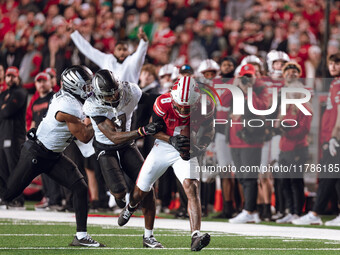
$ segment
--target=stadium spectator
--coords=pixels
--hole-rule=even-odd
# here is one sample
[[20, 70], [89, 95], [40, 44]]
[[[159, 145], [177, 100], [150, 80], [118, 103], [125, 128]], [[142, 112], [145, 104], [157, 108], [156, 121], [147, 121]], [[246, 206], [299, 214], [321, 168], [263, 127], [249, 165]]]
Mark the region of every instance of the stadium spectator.
[[[72, 40], [78, 48], [84, 55], [90, 59], [101, 68], [110, 70], [115, 72], [120, 79], [134, 83], [138, 83], [139, 76], [146, 53], [148, 46], [148, 40], [146, 35], [140, 27], [139, 31], [138, 36], [140, 40], [139, 45], [135, 53], [131, 55], [129, 55], [127, 43], [123, 42], [117, 42], [113, 54], [105, 54], [94, 48], [80, 35], [78, 31], [74, 31], [71, 35]], [[72, 25], [68, 27], [71, 32], [73, 28]]]
[[5, 71], [3, 65], [0, 64], [0, 94], [6, 90], [7, 88], [7, 86], [5, 82]]
[[[280, 141], [280, 146], [279, 165], [297, 167], [303, 166], [307, 162], [308, 154], [308, 134], [310, 130], [312, 118], [312, 115], [306, 115], [294, 105], [289, 105], [287, 108], [287, 114], [279, 117], [281, 121], [286, 120], [288, 122], [294, 120], [298, 123], [298, 126], [293, 128], [284, 128], [280, 127], [282, 133]], [[285, 207], [288, 212], [283, 218], [276, 220], [276, 223], [290, 223], [301, 216], [304, 203], [304, 186], [303, 173], [298, 171], [295, 173], [281, 174], [277, 177], [282, 186], [285, 203]], [[285, 80], [285, 87], [290, 88], [302, 88], [305, 86], [299, 80], [302, 71], [300, 66], [294, 62], [287, 62], [283, 68], [283, 76]], [[286, 96], [292, 99], [301, 98], [301, 93], [290, 93]], [[305, 103], [304, 106], [312, 114], [312, 109], [310, 103]]]
[[[0, 94], [0, 163], [0, 178], [4, 183], [0, 185], [6, 185], [9, 181], [10, 176], [14, 174], [15, 170], [14, 169], [19, 159], [21, 146], [24, 142], [26, 133], [25, 122], [25, 115], [27, 100], [27, 91], [22, 86], [18, 68], [11, 66], [6, 69], [5, 78], [6, 85], [8, 86], [7, 90]], [[8, 208], [19, 209], [24, 209], [24, 198], [21, 194], [22, 190], [6, 201]]]
[[[215, 128], [216, 133], [215, 136], [215, 149], [216, 157], [218, 165], [223, 166], [227, 166], [232, 164], [232, 159], [229, 145], [226, 136], [227, 130], [225, 125], [216, 125]], [[216, 216], [216, 218], [232, 218], [234, 211], [233, 205], [234, 195], [234, 187], [235, 183], [230, 173], [224, 173], [220, 174], [221, 180], [222, 193], [223, 201], [223, 206], [222, 213]], [[220, 67], [220, 77], [214, 80], [214, 84], [233, 84], [234, 73], [236, 66], [236, 62], [234, 58], [230, 57], [226, 57], [222, 59]], [[227, 120], [229, 117], [229, 111], [228, 107], [218, 105], [216, 108], [216, 119], [220, 119]], [[226, 89], [216, 89], [217, 93], [223, 98]]]
[[[246, 125], [243, 128], [242, 125], [231, 125], [229, 131], [229, 145], [231, 148], [231, 153], [234, 164], [238, 170], [242, 166], [260, 166], [261, 160], [261, 152], [264, 140], [264, 128], [252, 128]], [[239, 180], [242, 186], [244, 195], [244, 208], [242, 212], [235, 217], [229, 220], [230, 223], [258, 223], [261, 221], [257, 212], [256, 211], [256, 203], [258, 190], [257, 185], [258, 172], [249, 172], [243, 173], [239, 172], [235, 175]], [[234, 80], [234, 85], [239, 87], [245, 95], [248, 95], [248, 89], [250, 86], [253, 90], [252, 94], [253, 98], [253, 104], [256, 109], [267, 109], [269, 102], [266, 86], [260, 80], [255, 78], [255, 70], [254, 66], [250, 64], [246, 64], [241, 69], [238, 78]], [[250, 113], [248, 108], [243, 117], [239, 115], [233, 115], [230, 121], [239, 122], [243, 120], [251, 119], [252, 114]], [[230, 92], [229, 97], [224, 97], [223, 106], [227, 107], [231, 105], [231, 101], [232, 97]]]
[[158, 73], [158, 78], [160, 82], [160, 93], [163, 94], [169, 92], [173, 84], [171, 78], [174, 68], [177, 68], [172, 64], [168, 64], [161, 67]]
[[204, 48], [197, 39], [193, 39], [193, 35], [184, 30], [179, 32], [178, 38], [174, 46], [171, 51], [170, 56], [169, 62], [170, 62], [177, 66], [181, 66], [185, 64], [190, 64], [195, 70], [203, 60], [207, 59], [207, 54]]
[[15, 66], [15, 67], [19, 68], [21, 61], [22, 58], [24, 54], [24, 51], [16, 46], [15, 35], [14, 33], [10, 31], [10, 32], [6, 33], [2, 43], [1, 49], [0, 58], [1, 63], [4, 67], [6, 69], [10, 66]]
[[[143, 158], [133, 140], [137, 138], [149, 135], [153, 135], [162, 129], [162, 125], [151, 123], [132, 131], [130, 131], [132, 113], [141, 97], [142, 93], [136, 84], [120, 81], [115, 77], [111, 71], [104, 69], [97, 72], [93, 79], [93, 89], [94, 95], [89, 98], [85, 103], [84, 108], [86, 115], [90, 116], [95, 132], [94, 148], [99, 162], [104, 179], [111, 193], [114, 195], [117, 205], [121, 208], [125, 207], [126, 203], [125, 197], [130, 188], [128, 187], [124, 178], [124, 173], [133, 181], [137, 180], [139, 171], [143, 164]], [[153, 235], [153, 230], [155, 211], [154, 193], [150, 192], [148, 196], [143, 200], [142, 207], [143, 213], [145, 217], [145, 230], [143, 238], [143, 246], [151, 248], [163, 248], [162, 244], [155, 239]]]
[[[322, 166], [326, 166], [327, 171], [319, 173], [319, 183], [316, 200], [312, 211], [301, 217], [292, 221], [293, 224], [300, 225], [323, 225], [322, 221], [319, 215], [323, 212], [327, 205], [331, 193], [334, 187], [339, 198], [340, 184], [340, 180], [337, 175], [334, 175], [331, 166], [335, 166], [335, 164], [339, 164], [339, 152], [340, 154], [339, 145], [340, 137], [339, 130], [340, 116], [339, 95], [338, 95], [340, 88], [340, 52], [332, 55], [328, 58], [328, 66], [330, 74], [334, 77], [331, 84], [328, 96], [326, 109], [322, 116], [321, 129], [321, 134], [322, 158], [321, 162]], [[328, 226], [340, 226], [340, 215], [332, 220], [325, 223]]]
[[20, 64], [19, 72], [22, 80], [23, 86], [25, 88], [32, 94], [34, 93], [35, 89], [35, 79], [34, 81], [35, 76], [39, 73], [41, 66], [43, 58], [41, 52], [41, 50], [45, 43], [45, 39], [42, 34], [38, 34], [34, 37], [34, 41], [28, 44], [27, 50]]
[[[52, 87], [51, 77], [46, 72], [42, 72], [37, 74], [35, 78], [35, 82], [36, 92], [39, 96], [32, 104], [30, 108], [32, 116], [32, 120], [30, 126], [27, 130], [31, 128], [37, 128], [47, 112], [50, 100], [51, 100], [54, 94]], [[62, 197], [60, 185], [52, 179], [43, 173], [42, 178], [44, 197], [41, 203], [35, 205], [35, 210], [52, 210], [52, 211], [60, 209]]]

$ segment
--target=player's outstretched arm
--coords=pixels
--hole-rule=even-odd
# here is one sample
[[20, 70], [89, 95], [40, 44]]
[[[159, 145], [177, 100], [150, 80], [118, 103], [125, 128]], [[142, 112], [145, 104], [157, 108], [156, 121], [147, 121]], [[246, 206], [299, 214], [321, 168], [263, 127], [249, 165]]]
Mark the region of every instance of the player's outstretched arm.
[[94, 134], [94, 131], [92, 127], [92, 124], [88, 124], [88, 122], [87, 121], [83, 122], [78, 118], [72, 115], [66, 113], [60, 112], [59, 111], [56, 115], [56, 120], [60, 121], [61, 122], [66, 122], [67, 125], [71, 134], [75, 136], [78, 140], [84, 143], [88, 143], [92, 138]]
[[131, 131], [127, 132], [120, 132], [116, 131], [116, 128], [112, 122], [112, 121], [106, 118], [105, 121], [98, 123], [98, 127], [103, 134], [114, 143], [116, 144], [120, 144], [128, 142], [128, 141], [136, 139], [136, 138], [145, 136], [149, 135], [153, 135], [160, 131], [163, 127], [160, 124], [156, 123], [150, 123], [147, 125], [143, 127], [138, 128], [138, 130]]

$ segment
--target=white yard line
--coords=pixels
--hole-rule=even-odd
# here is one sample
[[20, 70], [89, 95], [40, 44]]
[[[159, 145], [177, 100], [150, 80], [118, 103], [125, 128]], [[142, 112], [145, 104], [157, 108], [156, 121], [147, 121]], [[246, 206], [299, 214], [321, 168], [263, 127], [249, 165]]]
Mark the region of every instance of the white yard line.
[[[211, 248], [207, 247], [203, 249], [206, 250], [210, 250], [233, 251], [250, 251], [254, 250], [261, 251], [340, 251], [340, 248], [258, 248], [254, 247], [246, 248]], [[9, 247], [0, 247], [0, 250], [144, 250], [145, 252], [145, 248], [125, 248], [103, 247], [97, 248], [91, 247], [84, 247], [80, 248], [76, 247], [19, 247], [15, 248]], [[189, 248], [187, 247], [181, 247], [177, 248], [164, 248], [160, 250], [166, 250], [189, 250]]]
[[[201, 228], [203, 232], [218, 232], [248, 236], [264, 236], [306, 239], [320, 239], [325, 240], [340, 241], [340, 230], [331, 229], [311, 228], [295, 227], [273, 226], [254, 224], [232, 224], [224, 222], [210, 222], [204, 221]], [[0, 218], [7, 219], [28, 220], [48, 222], [63, 222], [74, 223], [75, 221], [74, 213], [43, 212], [29, 211], [0, 210]], [[166, 229], [177, 229], [183, 231], [189, 231], [189, 220], [165, 219], [155, 219], [155, 234], [159, 228]], [[105, 217], [88, 217], [88, 223], [94, 225], [118, 227], [117, 218]], [[144, 227], [144, 218], [132, 217], [125, 228], [132, 227]]]

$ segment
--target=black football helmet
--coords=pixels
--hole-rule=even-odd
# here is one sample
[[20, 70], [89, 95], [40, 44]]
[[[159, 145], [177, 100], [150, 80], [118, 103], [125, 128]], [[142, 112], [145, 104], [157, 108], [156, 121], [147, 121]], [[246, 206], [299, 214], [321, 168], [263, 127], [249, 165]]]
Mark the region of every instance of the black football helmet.
[[92, 81], [93, 91], [96, 98], [98, 102], [104, 105], [112, 106], [113, 107], [117, 107], [122, 99], [124, 90], [123, 90], [121, 81], [117, 78], [114, 75], [111, 71], [104, 69], [102, 69], [97, 72], [94, 76]]
[[74, 65], [64, 70], [62, 74], [61, 75], [62, 89], [77, 97], [84, 99], [88, 98], [91, 94], [92, 89], [91, 84], [93, 76], [92, 72], [88, 67], [79, 65]]

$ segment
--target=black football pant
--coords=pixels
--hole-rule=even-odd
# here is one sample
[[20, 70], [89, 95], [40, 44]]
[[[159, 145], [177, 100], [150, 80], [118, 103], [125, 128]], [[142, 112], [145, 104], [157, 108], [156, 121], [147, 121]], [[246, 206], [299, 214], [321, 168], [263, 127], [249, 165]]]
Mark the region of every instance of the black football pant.
[[71, 160], [61, 153], [55, 153], [44, 148], [39, 145], [34, 141], [29, 140], [24, 143], [21, 153], [19, 161], [15, 168], [9, 177], [7, 183], [2, 180], [0, 184], [2, 187], [0, 196], [5, 201], [10, 201], [21, 193], [31, 182], [35, 177], [42, 173], [46, 174], [58, 183], [72, 190], [74, 195], [74, 200], [73, 200], [76, 217], [77, 229], [78, 232], [85, 232], [87, 224], [88, 202], [88, 188], [83, 176], [79, 171], [76, 165]]
[[[340, 148], [337, 149], [337, 155], [334, 157], [331, 156], [329, 152], [328, 146], [326, 143], [323, 147], [323, 156], [320, 162], [323, 167], [329, 171], [325, 173], [323, 170], [319, 175], [319, 187], [318, 185], [317, 195], [315, 203], [313, 207], [313, 211], [319, 214], [322, 214], [326, 208], [332, 193], [334, 190], [334, 186], [338, 199], [338, 204], [340, 204], [339, 199], [340, 201], [340, 174], [339, 170], [340, 166]], [[324, 168], [321, 169], [324, 170]]]
[[[0, 141], [0, 178], [5, 181], [6, 183], [11, 173], [14, 169], [19, 159], [20, 155], [21, 145], [25, 142], [23, 141], [19, 141], [15, 142], [15, 139], [11, 139], [11, 145], [8, 147], [4, 147], [3, 145], [5, 141], [1, 140]], [[13, 200], [15, 200], [22, 204], [24, 203], [24, 198], [22, 194], [18, 194], [20, 195]]]
[[[254, 212], [256, 209], [257, 196], [258, 190], [257, 179], [259, 171], [261, 160], [261, 148], [231, 148], [231, 152], [232, 158], [237, 170], [236, 176], [239, 180], [239, 181], [243, 188], [244, 198], [244, 209], [250, 212]], [[258, 167], [253, 169], [255, 171], [245, 171], [245, 169], [251, 169], [249, 168], [244, 168], [248, 166], [248, 167]]]
[[110, 150], [109, 147], [105, 150], [102, 150], [95, 147], [96, 154], [99, 155], [98, 159], [101, 170], [106, 184], [109, 189], [112, 193], [130, 192], [132, 187], [128, 187], [125, 180], [124, 175], [125, 174], [135, 183], [137, 179], [140, 170], [143, 164], [144, 160], [136, 145], [132, 144], [121, 147], [117, 150], [114, 149]]
[[[281, 174], [280, 178], [278, 180], [281, 184], [283, 194], [285, 203], [285, 208], [288, 208], [290, 213], [294, 214], [301, 215], [305, 199], [304, 195], [304, 191], [303, 168], [299, 168], [302, 166], [303, 167], [307, 160], [308, 154], [308, 147], [304, 147], [302, 148], [298, 148], [294, 150], [290, 151], [281, 151], [279, 158], [279, 165], [291, 167], [296, 166], [297, 171], [293, 171]], [[302, 172], [299, 170], [302, 169]]]

